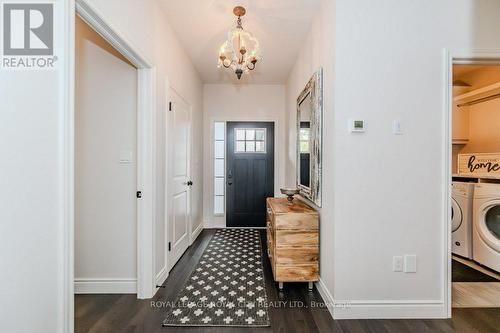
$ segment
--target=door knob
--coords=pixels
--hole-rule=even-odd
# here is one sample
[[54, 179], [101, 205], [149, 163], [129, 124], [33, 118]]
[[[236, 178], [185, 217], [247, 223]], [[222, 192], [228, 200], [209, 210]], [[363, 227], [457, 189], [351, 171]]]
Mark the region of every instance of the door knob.
[[191, 180], [187, 182], [188, 187], [189, 186], [192, 186], [193, 184], [193, 182]]

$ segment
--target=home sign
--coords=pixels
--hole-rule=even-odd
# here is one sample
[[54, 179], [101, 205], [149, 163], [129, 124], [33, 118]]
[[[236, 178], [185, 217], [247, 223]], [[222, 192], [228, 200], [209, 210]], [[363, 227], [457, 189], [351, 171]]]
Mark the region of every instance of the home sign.
[[458, 171], [459, 175], [489, 176], [500, 176], [500, 153], [480, 153], [476, 154], [458, 154]]

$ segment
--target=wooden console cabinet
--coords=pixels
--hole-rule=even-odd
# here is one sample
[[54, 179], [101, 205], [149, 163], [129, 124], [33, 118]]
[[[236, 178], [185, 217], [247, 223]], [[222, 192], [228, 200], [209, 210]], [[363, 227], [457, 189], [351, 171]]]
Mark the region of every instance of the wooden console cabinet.
[[275, 281], [279, 282], [279, 288], [282, 289], [284, 282], [309, 282], [309, 289], [312, 289], [314, 281], [318, 281], [319, 277], [319, 214], [304, 202], [296, 198], [291, 203], [285, 198], [267, 198], [267, 239], [268, 255], [270, 260]]

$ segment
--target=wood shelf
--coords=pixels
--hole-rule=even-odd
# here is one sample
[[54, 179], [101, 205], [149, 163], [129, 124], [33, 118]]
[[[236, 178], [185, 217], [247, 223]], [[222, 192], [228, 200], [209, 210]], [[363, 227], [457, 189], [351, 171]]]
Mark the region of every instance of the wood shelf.
[[490, 96], [500, 94], [500, 82], [498, 82], [493, 84], [480, 88], [473, 90], [455, 97], [453, 99], [454, 104], [457, 105], [471, 102], [479, 99], [486, 98]]

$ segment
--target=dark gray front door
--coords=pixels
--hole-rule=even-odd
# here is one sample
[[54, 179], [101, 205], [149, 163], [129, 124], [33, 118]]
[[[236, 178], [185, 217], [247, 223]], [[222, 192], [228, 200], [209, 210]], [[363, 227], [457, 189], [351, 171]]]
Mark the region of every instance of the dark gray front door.
[[266, 223], [266, 198], [274, 196], [274, 122], [227, 122], [227, 161], [226, 166], [227, 170], [226, 193], [226, 226], [231, 227], [265, 227]]

